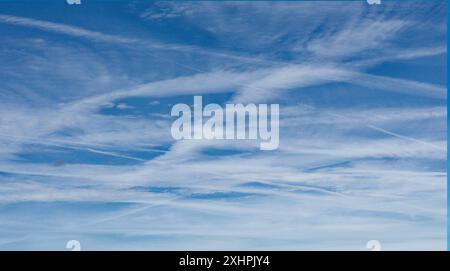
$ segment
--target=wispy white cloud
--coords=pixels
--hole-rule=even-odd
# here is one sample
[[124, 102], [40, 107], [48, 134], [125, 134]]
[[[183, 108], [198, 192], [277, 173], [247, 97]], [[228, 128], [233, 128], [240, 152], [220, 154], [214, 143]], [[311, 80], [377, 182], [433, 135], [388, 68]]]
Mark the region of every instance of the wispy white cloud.
[[[5, 51], [0, 51], [2, 58], [13, 53], [28, 61], [10, 61], [5, 77], [16, 79], [0, 92], [0, 142], [0, 177], [4, 184], [0, 189], [0, 206], [15, 206], [15, 213], [0, 211], [0, 231], [15, 233], [0, 240], [0, 248], [24, 244], [37, 248], [35, 229], [45, 234], [47, 245], [55, 245], [69, 233], [86, 239], [101, 233], [113, 236], [139, 236], [139, 241], [128, 241], [123, 248], [162, 249], [305, 249], [363, 249], [367, 239], [380, 238], [385, 249], [445, 249], [446, 185], [446, 87], [432, 81], [424, 82], [370, 73], [368, 69], [386, 61], [422, 58], [446, 53], [444, 42], [412, 43], [403, 51], [398, 43], [404, 33], [423, 33], [417, 26], [417, 18], [434, 19], [427, 7], [421, 10], [387, 4], [383, 15], [367, 9], [365, 3], [325, 3], [321, 13], [314, 12], [316, 3], [286, 3], [208, 2], [181, 3], [161, 3], [163, 8], [140, 10], [139, 22], [179, 20], [206, 33], [220, 45], [213, 48], [155, 40], [127, 35], [88, 30], [77, 26], [10, 15], [0, 15], [0, 23], [42, 30], [42, 37], [51, 32], [103, 44], [108, 49], [103, 56], [89, 46], [73, 46], [59, 41], [35, 40], [20, 49], [13, 38], [3, 40]], [[183, 97], [199, 94], [225, 94], [234, 102], [263, 102], [284, 101], [281, 112], [281, 139], [279, 151], [258, 153], [255, 141], [173, 141], [170, 136], [170, 120], [163, 108]], [[297, 105], [296, 94], [302, 93], [314, 96], [315, 87], [331, 85], [328, 95], [337, 101], [355, 98], [333, 88], [332, 83], [344, 83], [362, 92], [377, 91], [380, 96], [400, 95], [416, 102], [373, 106], [370, 100], [343, 107], [326, 104], [318, 98], [313, 105]], [[60, 204], [54, 208], [48, 208], [47, 218], [26, 211], [46, 204]], [[71, 86], [70, 76], [85, 84], [63, 91], [52, 84]], [[153, 111], [128, 115], [143, 106], [131, 101], [136, 98]], [[115, 241], [97, 242], [96, 248], [114, 247]], [[145, 68], [143, 72], [131, 74], [129, 63]], [[69, 161], [58, 163], [55, 157], [62, 153]], [[231, 10], [244, 16], [230, 16], [226, 10]], [[74, 214], [70, 224], [64, 214]], [[165, 66], [160, 63], [167, 63], [169, 72], [160, 72]], [[121, 163], [111, 163], [115, 159], [124, 159]], [[175, 241], [165, 236], [179, 236]], [[29, 221], [41, 221], [30, 226]]]

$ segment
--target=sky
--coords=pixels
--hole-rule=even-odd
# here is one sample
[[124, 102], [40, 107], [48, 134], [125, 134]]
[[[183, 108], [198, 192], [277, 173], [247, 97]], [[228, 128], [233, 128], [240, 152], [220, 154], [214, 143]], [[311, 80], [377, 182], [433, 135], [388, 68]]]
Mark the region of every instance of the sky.
[[[382, 5], [368, 5], [365, 1], [213, 2], [171, 2], [82, 0], [81, 5], [68, 5], [65, 0], [43, 1], [0, 1], [0, 250], [66, 250], [67, 240], [78, 240], [83, 250], [366, 250], [368, 240], [379, 240], [383, 250], [445, 250], [447, 237], [447, 121], [446, 93], [447, 83], [447, 1], [382, 1]], [[278, 150], [262, 151], [254, 140], [174, 140], [170, 134], [172, 105], [179, 103], [192, 104], [194, 95], [202, 95], [204, 103], [257, 103], [280, 104], [280, 144]]]

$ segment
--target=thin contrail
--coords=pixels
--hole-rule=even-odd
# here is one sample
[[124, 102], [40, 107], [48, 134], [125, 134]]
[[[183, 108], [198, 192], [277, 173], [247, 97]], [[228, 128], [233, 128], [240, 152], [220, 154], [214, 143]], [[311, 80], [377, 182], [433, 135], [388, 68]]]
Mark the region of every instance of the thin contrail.
[[[406, 140], [425, 145], [434, 149], [439, 150], [443, 150], [443, 148], [439, 146], [426, 141], [407, 136], [399, 134], [371, 124], [366, 123], [360, 120], [355, 120], [343, 115], [337, 113], [323, 112], [324, 113], [331, 116], [341, 118], [349, 121], [356, 122], [357, 122], [373, 130], [398, 138]], [[304, 104], [306, 105], [301, 105], [314, 110], [318, 109], [313, 106], [309, 105]]]
[[[94, 149], [90, 147], [80, 147], [58, 144], [60, 143], [55, 143], [50, 140], [47, 139], [46, 142], [42, 142], [35, 138], [28, 137], [22, 136], [11, 136], [0, 134], [0, 137], [3, 137], [13, 139], [17, 142], [17, 139], [21, 139], [26, 142], [31, 142], [35, 144], [52, 146], [70, 149], [77, 150], [81, 150], [99, 154], [121, 158], [138, 161], [142, 162], [146, 162], [147, 160], [141, 158], [125, 155], [120, 154], [113, 152]], [[153, 150], [156, 152], [166, 153], [166, 151], [162, 150]]]
[[370, 124], [365, 125], [377, 131], [399, 138], [411, 141], [425, 145], [426, 145], [433, 148], [437, 150], [443, 150], [443, 148], [441, 147], [425, 141], [410, 137], [406, 136], [396, 133], [389, 131], [380, 127], [375, 126]]

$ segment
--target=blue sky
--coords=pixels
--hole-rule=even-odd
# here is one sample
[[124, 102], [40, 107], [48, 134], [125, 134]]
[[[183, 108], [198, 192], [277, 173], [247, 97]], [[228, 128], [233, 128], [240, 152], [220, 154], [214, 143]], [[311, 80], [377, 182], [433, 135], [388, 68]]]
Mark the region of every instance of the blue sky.
[[[67, 240], [80, 240], [83, 249], [170, 250], [297, 250], [364, 249], [368, 240], [380, 240], [383, 249], [446, 249], [446, 167], [447, 1], [382, 1], [382, 5], [370, 6], [364, 1], [320, 2], [171, 2], [82, 0], [82, 5], [69, 5], [61, 1], [0, 1], [0, 250], [64, 250]], [[260, 151], [258, 141], [174, 141], [170, 134], [170, 106], [180, 102], [192, 104], [194, 95], [203, 95], [205, 103], [280, 103], [280, 148], [275, 151]]]

